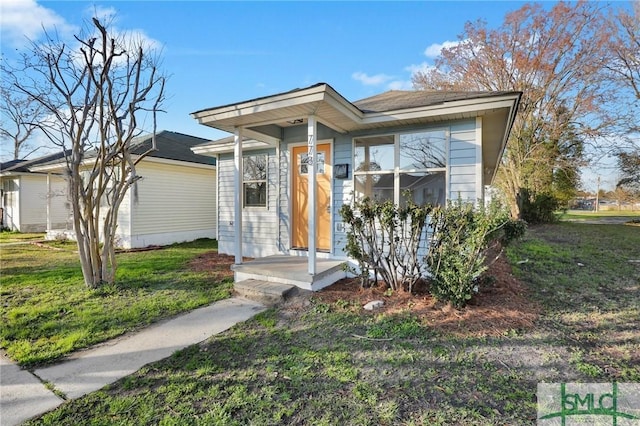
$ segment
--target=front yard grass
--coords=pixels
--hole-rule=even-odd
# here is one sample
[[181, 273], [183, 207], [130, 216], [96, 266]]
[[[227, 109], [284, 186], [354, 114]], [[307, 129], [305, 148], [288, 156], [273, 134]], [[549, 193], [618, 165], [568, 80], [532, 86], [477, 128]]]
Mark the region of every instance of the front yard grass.
[[220, 266], [219, 270], [195, 271], [188, 267], [188, 262], [197, 256], [218, 249], [216, 240], [199, 240], [190, 243], [178, 244], [157, 250], [123, 253], [119, 254], [116, 284], [91, 291], [84, 285], [75, 243], [54, 242], [39, 246], [27, 244], [1, 247], [2, 267], [0, 297], [0, 317], [3, 325], [0, 331], [0, 344], [10, 357], [22, 365], [31, 367], [51, 362], [71, 352], [98, 343], [173, 315], [228, 297], [233, 286], [228, 264]]
[[538, 382], [579, 382], [640, 381], [640, 263], [640, 229], [627, 226], [563, 223], [532, 228], [526, 238], [508, 251], [517, 276], [529, 286], [531, 298], [543, 308], [540, 318], [530, 330], [510, 330], [498, 336], [452, 334], [429, 326], [427, 321], [410, 310], [397, 313], [365, 313], [360, 306], [344, 300], [324, 304], [319, 297], [295, 299], [277, 310], [272, 309], [205, 342], [179, 351], [166, 360], [151, 364], [134, 374], [30, 422], [34, 425], [116, 424], [203, 425], [269, 425], [292, 424], [319, 425], [500, 425], [535, 424], [536, 415], [536, 387]]
[[8, 231], [4, 230], [0, 232], [0, 243], [15, 243], [20, 242], [39, 241], [44, 240], [45, 234], [43, 233], [23, 233], [15, 231]]

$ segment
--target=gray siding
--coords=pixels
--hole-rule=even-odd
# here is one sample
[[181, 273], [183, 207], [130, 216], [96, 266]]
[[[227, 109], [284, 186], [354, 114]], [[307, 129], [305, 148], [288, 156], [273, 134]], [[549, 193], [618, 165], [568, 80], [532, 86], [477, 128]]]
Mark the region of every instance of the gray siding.
[[476, 128], [475, 120], [469, 120], [453, 123], [450, 128], [449, 163], [448, 198], [452, 200], [476, 201], [482, 195], [477, 193], [477, 169], [476, 165], [477, 161]]
[[349, 173], [346, 179], [333, 179], [333, 252], [336, 257], [345, 257], [344, 248], [346, 244], [346, 234], [343, 221], [340, 212], [340, 208], [346, 203], [350, 203], [353, 198], [353, 156], [352, 137], [342, 135], [334, 141], [334, 164], [348, 164]]
[[[245, 152], [244, 154], [267, 154], [268, 158], [267, 185], [267, 207], [253, 207], [243, 208], [242, 219], [243, 255], [253, 257], [270, 255], [278, 252], [277, 243], [278, 238], [276, 206], [278, 194], [277, 185], [278, 162], [275, 149]], [[220, 155], [218, 168], [219, 190], [218, 194], [219, 200], [219, 229], [218, 233], [220, 253], [235, 254], [234, 209], [235, 194], [234, 185], [234, 164], [233, 153]]]

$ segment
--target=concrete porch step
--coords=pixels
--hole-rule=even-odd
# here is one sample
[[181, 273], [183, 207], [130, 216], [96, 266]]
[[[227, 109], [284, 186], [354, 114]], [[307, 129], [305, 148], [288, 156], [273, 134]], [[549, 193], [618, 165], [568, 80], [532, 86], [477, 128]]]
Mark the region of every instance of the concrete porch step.
[[267, 306], [274, 306], [283, 303], [287, 296], [297, 287], [294, 285], [254, 279], [247, 279], [242, 281], [234, 283], [234, 289], [237, 294], [248, 299], [256, 301], [264, 304]]
[[247, 280], [253, 280], [292, 285], [305, 290], [317, 291], [345, 277], [344, 260], [318, 259], [316, 272], [313, 276], [308, 273], [308, 258], [300, 256], [274, 255], [252, 260], [245, 263], [231, 266], [234, 273], [234, 278], [237, 283]]

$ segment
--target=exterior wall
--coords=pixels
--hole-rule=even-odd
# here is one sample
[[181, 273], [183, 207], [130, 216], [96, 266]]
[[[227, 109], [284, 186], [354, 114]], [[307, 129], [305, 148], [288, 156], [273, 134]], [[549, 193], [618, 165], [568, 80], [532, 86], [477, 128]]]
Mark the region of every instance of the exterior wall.
[[449, 175], [448, 184], [448, 198], [452, 200], [475, 201], [483, 197], [481, 191], [478, 191], [478, 184], [477, 172], [478, 160], [477, 155], [481, 150], [480, 141], [477, 141], [476, 128], [476, 120], [467, 120], [454, 123], [450, 126], [450, 132], [449, 159], [448, 171]]
[[6, 177], [2, 178], [2, 190], [3, 194], [2, 198], [3, 216], [3, 226], [15, 231], [15, 230], [20, 231], [20, 211], [19, 207], [20, 203], [20, 178], [16, 176], [14, 177]]
[[71, 208], [68, 196], [68, 192], [67, 181], [61, 177], [51, 175], [50, 212], [51, 229], [71, 229], [73, 226], [71, 216]]
[[130, 189], [119, 210], [118, 231], [121, 246], [125, 248], [145, 247], [151, 245], [163, 245], [202, 238], [216, 238], [216, 172], [214, 167], [200, 167], [196, 165], [179, 165], [142, 161], [137, 170], [142, 179], [136, 184], [137, 188]]
[[[439, 123], [427, 127], [385, 129], [351, 134], [340, 134], [319, 124], [317, 141], [332, 140], [332, 164], [347, 164], [349, 169], [347, 179], [332, 179], [332, 244], [331, 257], [345, 259], [346, 230], [339, 212], [342, 205], [351, 201], [353, 196], [353, 139], [360, 136], [445, 128], [449, 130], [447, 178], [447, 198], [474, 202], [482, 197], [482, 183], [477, 181], [481, 173], [481, 143], [478, 122], [474, 119]], [[243, 256], [257, 257], [280, 253], [289, 254], [291, 221], [290, 200], [290, 148], [297, 144], [307, 144], [307, 126], [285, 128], [279, 150], [274, 149], [267, 151], [248, 151], [243, 154], [268, 152], [268, 208], [243, 209]], [[233, 205], [234, 201], [233, 178], [234, 161], [232, 152], [219, 156], [219, 249], [221, 253], [234, 254]]]
[[65, 228], [69, 217], [69, 207], [66, 194], [66, 182], [58, 176], [51, 176], [51, 194], [48, 195], [47, 176], [42, 174], [24, 174], [19, 176], [3, 178], [3, 200], [5, 227], [22, 232], [45, 232], [47, 228], [47, 203], [50, 196], [51, 210], [51, 227]]
[[[278, 192], [277, 188], [278, 174], [278, 160], [275, 149], [266, 150], [246, 151], [242, 155], [253, 154], [266, 154], [268, 163], [267, 176], [267, 206], [243, 208], [242, 218], [243, 256], [254, 257], [261, 257], [279, 253], [278, 238], [278, 219], [277, 212]], [[219, 252], [226, 254], [234, 254], [235, 233], [234, 228], [234, 164], [233, 153], [219, 155], [218, 165], [218, 177], [221, 184], [218, 189], [219, 202], [218, 206], [219, 212], [218, 230]]]

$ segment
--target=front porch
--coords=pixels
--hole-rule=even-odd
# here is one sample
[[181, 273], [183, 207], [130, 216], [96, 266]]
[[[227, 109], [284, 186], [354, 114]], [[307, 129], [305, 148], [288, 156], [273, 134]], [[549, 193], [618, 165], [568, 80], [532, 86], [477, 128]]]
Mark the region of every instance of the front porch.
[[244, 286], [253, 284], [245, 282], [252, 280], [256, 287], [266, 282], [295, 286], [307, 290], [316, 291], [330, 285], [346, 276], [345, 265], [347, 261], [331, 259], [316, 259], [316, 270], [314, 274], [309, 274], [308, 267], [308, 258], [303, 256], [272, 255], [243, 263], [232, 265], [236, 286], [240, 283]]

